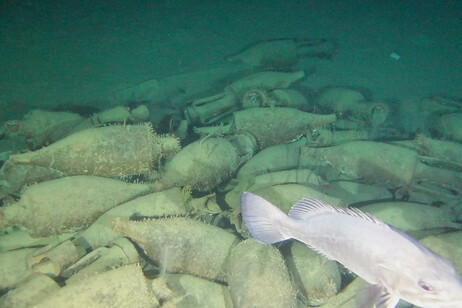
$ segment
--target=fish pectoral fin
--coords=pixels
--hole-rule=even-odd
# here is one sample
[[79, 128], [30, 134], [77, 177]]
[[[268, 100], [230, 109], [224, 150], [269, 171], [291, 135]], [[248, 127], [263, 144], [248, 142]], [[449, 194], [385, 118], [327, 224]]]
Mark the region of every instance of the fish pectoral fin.
[[385, 291], [383, 291], [380, 295], [376, 302], [374, 304], [375, 306], [373, 307], [378, 308], [395, 308], [398, 303], [400, 299], [400, 298]]
[[357, 307], [362, 308], [395, 308], [400, 299], [400, 298], [387, 292], [382, 285], [378, 284], [374, 285], [369, 284], [361, 289], [357, 296]]
[[357, 306], [357, 307], [362, 308], [373, 308], [375, 304], [375, 303], [380, 296], [380, 295], [383, 291], [383, 287], [380, 285], [378, 285], [367, 284], [361, 288], [358, 293], [356, 298]]

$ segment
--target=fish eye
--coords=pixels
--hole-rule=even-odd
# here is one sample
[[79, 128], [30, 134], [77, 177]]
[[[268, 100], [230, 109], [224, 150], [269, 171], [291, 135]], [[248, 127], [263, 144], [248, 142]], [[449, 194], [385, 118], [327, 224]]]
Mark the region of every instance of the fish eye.
[[418, 283], [421, 288], [425, 291], [429, 292], [433, 291], [433, 287], [429, 284], [424, 281], [420, 280], [419, 283]]

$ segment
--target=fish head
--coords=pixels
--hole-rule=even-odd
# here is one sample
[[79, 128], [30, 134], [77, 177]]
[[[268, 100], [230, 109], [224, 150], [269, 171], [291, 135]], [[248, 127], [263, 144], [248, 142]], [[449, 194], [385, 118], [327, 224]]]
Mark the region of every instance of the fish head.
[[411, 269], [402, 271], [399, 279], [397, 288], [393, 288], [398, 291], [400, 298], [420, 307], [431, 308], [458, 308], [462, 307], [462, 279], [452, 262], [437, 254], [430, 250], [426, 251], [427, 257], [419, 263], [417, 259]]

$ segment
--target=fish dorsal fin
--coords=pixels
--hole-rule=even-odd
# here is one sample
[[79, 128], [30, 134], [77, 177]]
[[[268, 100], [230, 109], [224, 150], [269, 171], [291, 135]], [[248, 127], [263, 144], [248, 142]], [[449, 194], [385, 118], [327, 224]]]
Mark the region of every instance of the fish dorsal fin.
[[361, 218], [367, 220], [376, 224], [384, 226], [389, 227], [389, 225], [379, 219], [375, 217], [370, 214], [364, 212], [357, 208], [351, 207], [335, 207], [315, 198], [307, 197], [302, 199], [293, 206], [289, 212], [289, 216], [295, 219], [305, 220], [313, 216], [325, 213], [338, 213]]
[[288, 214], [291, 217], [295, 219], [305, 220], [312, 216], [329, 212], [336, 212], [336, 208], [316, 198], [307, 197], [298, 201], [290, 210]]
[[376, 217], [368, 213], [364, 212], [357, 208], [353, 207], [347, 207], [343, 208], [336, 208], [337, 212], [345, 214], [352, 216], [361, 218], [365, 219], [374, 223], [385, 227], [389, 227], [389, 225]]

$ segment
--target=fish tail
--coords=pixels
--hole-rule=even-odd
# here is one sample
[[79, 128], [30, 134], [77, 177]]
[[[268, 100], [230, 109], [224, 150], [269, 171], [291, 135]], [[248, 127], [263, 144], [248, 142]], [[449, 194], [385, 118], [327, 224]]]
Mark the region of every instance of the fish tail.
[[289, 234], [291, 218], [278, 208], [266, 200], [252, 193], [244, 192], [241, 196], [241, 212], [244, 224], [254, 239], [263, 243], [270, 244], [286, 240], [291, 238], [290, 234]]

